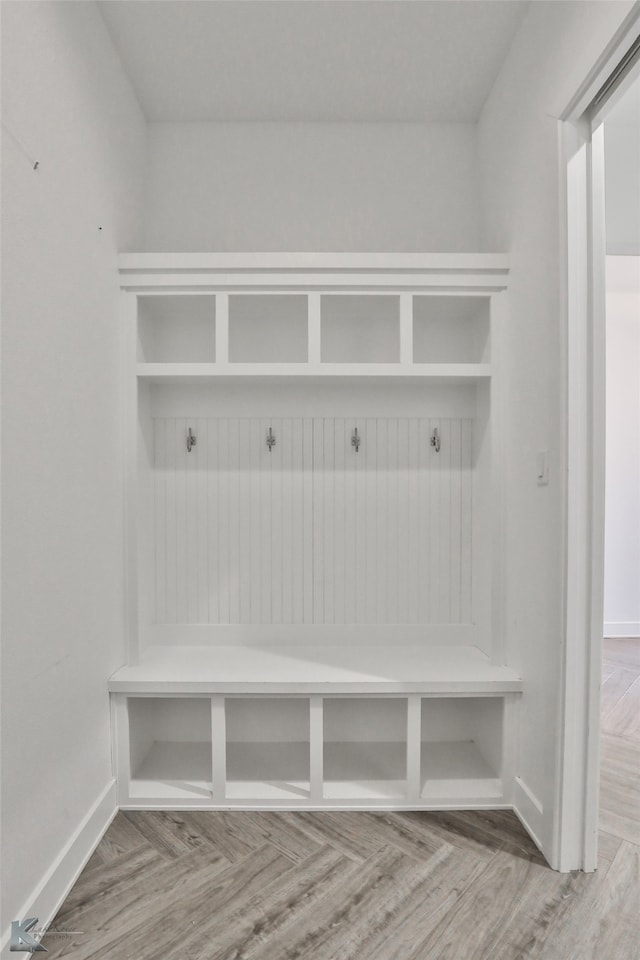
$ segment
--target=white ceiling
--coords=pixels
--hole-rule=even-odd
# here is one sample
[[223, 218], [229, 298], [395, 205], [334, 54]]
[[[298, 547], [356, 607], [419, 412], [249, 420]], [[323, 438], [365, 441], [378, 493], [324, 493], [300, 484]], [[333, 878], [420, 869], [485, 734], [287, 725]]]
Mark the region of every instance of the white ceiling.
[[473, 121], [477, 119], [528, 5], [522, 0], [320, 0], [103, 0], [98, 6], [149, 121]]

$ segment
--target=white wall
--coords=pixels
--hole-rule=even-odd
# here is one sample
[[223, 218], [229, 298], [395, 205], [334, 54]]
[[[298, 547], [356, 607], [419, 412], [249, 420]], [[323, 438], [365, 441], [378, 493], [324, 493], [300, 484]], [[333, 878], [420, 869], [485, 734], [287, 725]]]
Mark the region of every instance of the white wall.
[[635, 125], [607, 121], [605, 131], [605, 169], [606, 191], [607, 246], [607, 252], [612, 254], [633, 255], [640, 255], [640, 118]]
[[[532, 3], [480, 119], [479, 152], [482, 173], [484, 249], [506, 251], [511, 256], [510, 313], [506, 339], [507, 415], [503, 435], [507, 465], [507, 628], [511, 661], [525, 676], [517, 767], [519, 777], [546, 812], [539, 819], [540, 839], [547, 856], [552, 856], [552, 819], [548, 814], [553, 804], [557, 725], [544, 720], [558, 716], [561, 644], [563, 640], [563, 505], [567, 489], [561, 471], [564, 377], [561, 281], [559, 158], [558, 118], [631, 8], [632, 3], [556, 3]], [[536, 485], [536, 451], [549, 450], [550, 482], [545, 488]]]
[[[26, 907], [45, 920], [47, 894], [33, 900], [34, 890], [112, 779], [106, 678], [123, 660], [122, 504], [119, 342], [115, 311], [117, 292], [116, 251], [138, 246], [141, 184], [146, 144], [144, 120], [95, 6], [90, 3], [2, 3], [2, 69], [3, 129], [3, 487], [2, 757], [3, 827], [2, 935]], [[40, 164], [35, 172], [11, 133]]]
[[624, 91], [606, 116], [605, 131], [605, 178], [607, 253], [613, 255], [640, 256], [640, 73]]
[[150, 149], [146, 201], [145, 249], [153, 251], [470, 251], [478, 248], [479, 210], [475, 124], [229, 123], [154, 123], [149, 126]]
[[607, 257], [606, 345], [607, 351], [606, 435], [605, 604], [605, 636], [640, 636], [640, 256]]

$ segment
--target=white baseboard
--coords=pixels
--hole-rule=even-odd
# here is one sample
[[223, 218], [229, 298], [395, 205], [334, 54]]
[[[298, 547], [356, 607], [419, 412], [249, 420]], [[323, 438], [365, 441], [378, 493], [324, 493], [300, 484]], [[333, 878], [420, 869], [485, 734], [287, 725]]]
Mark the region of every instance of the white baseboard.
[[[116, 783], [113, 779], [100, 794], [68, 841], [22, 907], [12, 919], [22, 921], [31, 917], [38, 917], [37, 929], [42, 930], [49, 925], [118, 811], [117, 803]], [[0, 948], [2, 960], [8, 960], [20, 955], [9, 951], [11, 929], [9, 920], [8, 927], [3, 932]]]
[[534, 842], [544, 855], [547, 856], [543, 848], [541, 838], [544, 834], [543, 807], [538, 799], [521, 778], [516, 777], [514, 782], [513, 801], [513, 809]]
[[605, 622], [604, 627], [604, 638], [640, 638], [640, 621], [634, 622]]

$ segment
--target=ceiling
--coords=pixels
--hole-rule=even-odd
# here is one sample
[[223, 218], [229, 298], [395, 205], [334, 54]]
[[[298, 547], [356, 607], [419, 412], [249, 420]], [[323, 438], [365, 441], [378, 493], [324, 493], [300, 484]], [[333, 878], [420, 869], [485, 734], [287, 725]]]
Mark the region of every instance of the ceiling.
[[148, 121], [396, 121], [403, 122], [476, 121], [529, 4], [519, 0], [314, 0], [104, 0], [98, 6]]

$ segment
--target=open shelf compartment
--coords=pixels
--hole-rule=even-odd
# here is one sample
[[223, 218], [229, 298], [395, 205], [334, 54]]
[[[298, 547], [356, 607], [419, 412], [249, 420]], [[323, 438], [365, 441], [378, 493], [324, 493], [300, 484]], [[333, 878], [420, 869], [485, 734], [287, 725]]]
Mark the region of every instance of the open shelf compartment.
[[142, 798], [210, 801], [212, 797], [212, 761], [211, 706], [210, 698], [167, 698], [129, 697], [128, 702], [130, 765], [129, 798]]
[[323, 796], [325, 800], [400, 800], [405, 798], [407, 785], [407, 698], [337, 698], [324, 700], [324, 717]]
[[425, 800], [443, 800], [447, 799], [466, 800], [501, 798], [503, 793], [502, 768], [504, 698], [464, 698], [423, 698], [421, 704], [421, 798]]
[[226, 748], [226, 798], [236, 800], [267, 800], [302, 801], [310, 798], [310, 726], [308, 698], [226, 698], [225, 704]]
[[216, 301], [214, 294], [168, 294], [164, 295], [142, 295], [138, 297], [138, 362], [143, 363], [211, 363], [215, 361], [215, 335]]
[[488, 363], [490, 359], [490, 300], [489, 296], [415, 295], [413, 299], [413, 362], [434, 364], [441, 363]]
[[323, 363], [398, 363], [400, 359], [400, 299], [398, 295], [327, 294], [321, 297], [321, 358]]
[[234, 363], [305, 363], [308, 359], [308, 299], [304, 294], [230, 294], [229, 299], [229, 362]]

